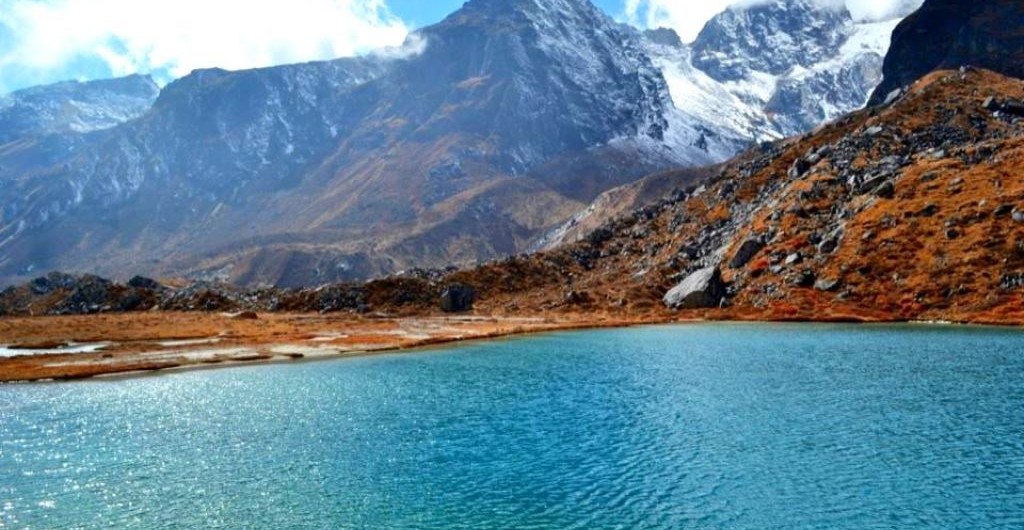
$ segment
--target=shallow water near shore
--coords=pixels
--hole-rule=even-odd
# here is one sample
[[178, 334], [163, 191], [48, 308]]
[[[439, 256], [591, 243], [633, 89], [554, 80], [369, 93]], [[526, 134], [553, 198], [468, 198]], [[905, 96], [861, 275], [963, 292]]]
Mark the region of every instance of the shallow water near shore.
[[0, 386], [0, 528], [182, 528], [446, 528], [699, 528], [730, 529], [1011, 528], [1024, 526], [1024, 333], [1012, 329], [927, 326], [698, 324], [549, 334], [396, 355], [293, 365], [263, 366], [78, 383]]

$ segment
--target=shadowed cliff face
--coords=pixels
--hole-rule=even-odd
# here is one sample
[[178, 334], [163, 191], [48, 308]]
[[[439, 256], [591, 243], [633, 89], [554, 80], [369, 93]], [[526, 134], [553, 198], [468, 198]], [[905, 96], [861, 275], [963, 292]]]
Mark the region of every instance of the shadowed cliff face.
[[902, 22], [894, 32], [892, 46], [884, 64], [884, 80], [872, 96], [872, 104], [882, 103], [889, 93], [912, 83], [934, 70], [967, 66], [981, 67], [1014, 77], [1024, 77], [1024, 2], [1017, 0], [927, 0], [921, 8]]

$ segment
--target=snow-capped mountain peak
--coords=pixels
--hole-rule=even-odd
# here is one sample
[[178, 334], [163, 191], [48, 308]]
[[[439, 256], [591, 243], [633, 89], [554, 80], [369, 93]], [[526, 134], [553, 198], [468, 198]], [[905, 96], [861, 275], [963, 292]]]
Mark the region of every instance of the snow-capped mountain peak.
[[[649, 53], [663, 71], [675, 101], [680, 103], [669, 128], [682, 128], [681, 124], [699, 122], [726, 146], [731, 138], [771, 140], [803, 132], [864, 105], [873, 89], [881, 80], [881, 66], [894, 26], [910, 11], [901, 11], [891, 20], [857, 22], [847, 9], [809, 0], [773, 0], [754, 4], [731, 7], [709, 21], [692, 45], [677, 44], [668, 30], [647, 33]], [[906, 9], [911, 10], [920, 1], [907, 0]]]
[[834, 57], [853, 30], [853, 21], [849, 12], [844, 8], [829, 7], [810, 0], [773, 0], [766, 3], [731, 7], [710, 20], [693, 43], [693, 64], [713, 78], [720, 81], [738, 81], [748, 78], [753, 71], [775, 75], [785, 74], [795, 66], [808, 68], [820, 62]]

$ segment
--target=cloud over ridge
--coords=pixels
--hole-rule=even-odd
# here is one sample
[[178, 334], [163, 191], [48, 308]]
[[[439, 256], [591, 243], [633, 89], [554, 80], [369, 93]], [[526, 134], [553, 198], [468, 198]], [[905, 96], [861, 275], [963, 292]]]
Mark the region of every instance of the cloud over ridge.
[[240, 0], [19, 0], [0, 0], [0, 29], [3, 47], [0, 51], [0, 85], [5, 74], [16, 73], [22, 77], [62, 69], [77, 62], [90, 61], [116, 75], [155, 71], [169, 77], [178, 77], [198, 68], [217, 67], [239, 69], [348, 56], [387, 46], [399, 46], [410, 30], [404, 22], [390, 13], [384, 0], [291, 0], [287, 2]]
[[[699, 2], [684, 0], [626, 0], [624, 11], [626, 20], [638, 26], [647, 28], [668, 27], [675, 29], [686, 42], [692, 41], [710, 18], [729, 7], [736, 5], [751, 5], [768, 1], [769, 0], [703, 0]], [[814, 0], [820, 4], [836, 8], [845, 4], [856, 20], [882, 20], [921, 4], [923, 0]]]

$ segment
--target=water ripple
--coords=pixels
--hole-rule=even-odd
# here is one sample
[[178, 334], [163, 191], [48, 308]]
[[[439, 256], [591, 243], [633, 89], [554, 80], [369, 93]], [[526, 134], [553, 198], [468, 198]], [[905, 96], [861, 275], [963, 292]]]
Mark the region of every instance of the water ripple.
[[76, 384], [0, 386], [0, 529], [88, 528], [515, 529], [735, 529], [1010, 528], [1024, 526], [1024, 335], [1008, 330], [955, 328], [745, 325], [696, 325], [546, 335], [412, 355], [324, 363], [175, 374], [166, 377]]

